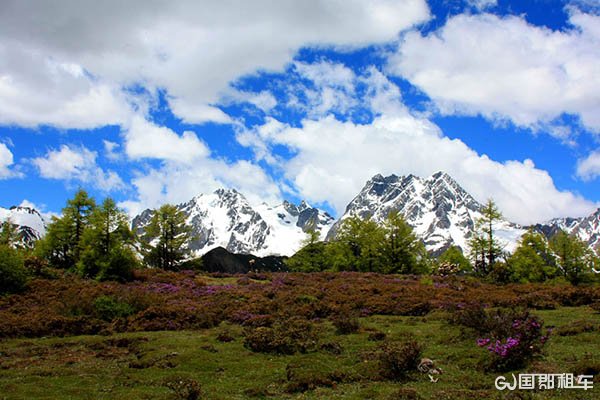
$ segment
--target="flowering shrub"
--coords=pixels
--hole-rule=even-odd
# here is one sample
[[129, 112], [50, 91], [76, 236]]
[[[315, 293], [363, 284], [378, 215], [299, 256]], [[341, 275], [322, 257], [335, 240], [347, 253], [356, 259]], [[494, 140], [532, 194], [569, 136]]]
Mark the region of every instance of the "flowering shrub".
[[[372, 273], [334, 272], [312, 273], [270, 273], [263, 276], [255, 274], [248, 284], [235, 284], [240, 276], [217, 274], [208, 275], [187, 271], [177, 272], [145, 269], [134, 270], [134, 282], [98, 282], [60, 271], [54, 279], [30, 278], [23, 293], [0, 297], [0, 337], [73, 335], [107, 330], [126, 331], [196, 329], [210, 327], [223, 321], [228, 321], [250, 328], [262, 326], [271, 327], [277, 319], [300, 317], [304, 320], [327, 320], [344, 324], [339, 311], [344, 310], [353, 317], [376, 315], [401, 315], [422, 316], [435, 309], [450, 310], [455, 323], [475, 329], [479, 336], [491, 338], [490, 332], [494, 331], [499, 339], [511, 338], [510, 325], [519, 315], [506, 311], [489, 311], [499, 307], [511, 308], [522, 307], [550, 308], [555, 301], [558, 306], [578, 306], [600, 302], [600, 286], [573, 286], [561, 284], [513, 284], [501, 286], [487, 284], [476, 279], [453, 276], [446, 277], [432, 276], [433, 285], [424, 285], [419, 276], [395, 276]], [[101, 296], [108, 296], [130, 305], [134, 312], [126, 318], [113, 319], [106, 314], [100, 316], [94, 302]], [[487, 303], [489, 307], [471, 306], [470, 303]], [[350, 317], [348, 325], [351, 331], [356, 326]], [[220, 277], [228, 278], [219, 282]]]
[[508, 328], [502, 327], [502, 335], [497, 331], [490, 332], [490, 337], [479, 338], [476, 342], [479, 347], [485, 347], [491, 356], [488, 366], [491, 369], [497, 371], [508, 371], [526, 366], [529, 361], [542, 352], [543, 347], [547, 341], [551, 331], [549, 329], [544, 336], [542, 327], [543, 323], [540, 319], [525, 312], [518, 318], [514, 319]]

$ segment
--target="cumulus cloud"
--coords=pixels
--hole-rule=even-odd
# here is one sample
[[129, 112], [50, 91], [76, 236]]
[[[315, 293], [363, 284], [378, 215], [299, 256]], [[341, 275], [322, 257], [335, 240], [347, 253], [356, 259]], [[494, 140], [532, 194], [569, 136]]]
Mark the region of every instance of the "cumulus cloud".
[[84, 147], [78, 147], [66, 145], [62, 145], [59, 150], [49, 150], [45, 156], [32, 159], [31, 162], [38, 170], [41, 177], [49, 179], [53, 179], [69, 181], [77, 181], [89, 184], [99, 189], [107, 192], [124, 188], [124, 184], [118, 174], [113, 171], [105, 171], [96, 164], [97, 153]]
[[265, 171], [256, 164], [244, 160], [229, 163], [224, 160], [207, 158], [196, 160], [190, 165], [184, 165], [179, 163], [165, 162], [158, 168], [153, 168], [139, 173], [131, 182], [136, 189], [136, 198], [119, 204], [126, 209], [130, 215], [135, 215], [149, 207], [157, 207], [166, 203], [176, 204], [187, 201], [201, 193], [209, 193], [219, 188], [235, 188], [247, 197], [252, 204], [258, 204], [262, 202], [273, 204], [283, 201], [279, 187]]
[[579, 160], [577, 166], [577, 176], [585, 180], [592, 180], [596, 178], [600, 177], [600, 149], [590, 153], [586, 158], [584, 158]]
[[[477, 199], [482, 202], [491, 197], [495, 199], [507, 218], [516, 222], [527, 224], [541, 221], [558, 216], [587, 214], [594, 208], [594, 204], [570, 192], [558, 190], [547, 172], [536, 168], [532, 160], [497, 162], [484, 155], [479, 155], [460, 140], [444, 137], [437, 126], [425, 119], [416, 118], [405, 111], [378, 117], [370, 124], [359, 124], [339, 121], [331, 116], [318, 120], [305, 120], [299, 129], [272, 119], [265, 124], [245, 134], [247, 144], [260, 143], [259, 151], [277, 145], [287, 146], [295, 155], [290, 160], [282, 160], [278, 166], [300, 195], [312, 202], [328, 202], [341, 214], [347, 204], [358, 192], [369, 178], [378, 173], [387, 174], [413, 174], [426, 177], [439, 170], [447, 171]], [[264, 153], [257, 151], [257, 157]]]
[[144, 118], [140, 116], [134, 116], [124, 132], [125, 142], [125, 150], [128, 156], [133, 159], [151, 158], [185, 163], [189, 163], [195, 159], [206, 157], [209, 153], [208, 147], [197, 136], [194, 132], [186, 131], [180, 136], [167, 127], [155, 125]]
[[56, 61], [50, 54], [42, 54], [37, 50], [22, 47], [19, 42], [9, 41], [3, 42], [0, 34], [0, 124], [6, 124], [30, 127], [45, 124], [63, 128], [79, 128], [83, 129], [112, 124], [119, 124], [125, 120], [130, 107], [126, 95], [115, 85], [96, 79], [88, 74], [77, 64]]
[[261, 70], [279, 70], [285, 66], [297, 50], [304, 46], [333, 46], [349, 48], [393, 40], [399, 32], [429, 18], [429, 10], [425, 0], [376, 0], [368, 2], [353, 0], [338, 2], [315, 0], [300, 2], [294, 0], [241, 2], [187, 1], [180, 2], [116, 1], [91, 2], [65, 1], [58, 5], [54, 3], [10, 0], [3, 2], [0, 18], [0, 106], [0, 122], [28, 125], [51, 124], [63, 127], [87, 127], [121, 122], [123, 112], [129, 111], [113, 88], [139, 84], [150, 89], [165, 89], [174, 112], [186, 122], [226, 121], [227, 117], [211, 106], [234, 79]]
[[11, 168], [14, 162], [12, 153], [5, 143], [0, 142], [0, 179], [4, 179], [17, 176], [20, 176], [20, 174]]
[[573, 10], [570, 17], [571, 29], [556, 31], [528, 24], [522, 17], [500, 17], [488, 14], [454, 16], [438, 31], [423, 36], [420, 32], [410, 32], [403, 37], [397, 53], [389, 58], [389, 72], [406, 78], [429, 96], [442, 114], [482, 115], [490, 119], [507, 119], [517, 125], [537, 129], [542, 128], [565, 113], [579, 116], [583, 125], [593, 131], [600, 132], [600, 115], [597, 111], [600, 106], [600, 28], [600, 16], [588, 14]]

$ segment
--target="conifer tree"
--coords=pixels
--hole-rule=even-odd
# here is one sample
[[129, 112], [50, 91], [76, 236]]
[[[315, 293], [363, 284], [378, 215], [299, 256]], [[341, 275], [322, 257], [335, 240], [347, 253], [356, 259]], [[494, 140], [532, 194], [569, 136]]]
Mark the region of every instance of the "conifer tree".
[[469, 243], [471, 250], [471, 256], [474, 262], [474, 268], [477, 273], [483, 276], [487, 276], [502, 253], [502, 248], [494, 235], [494, 225], [503, 217], [493, 200], [489, 199], [483, 207], [481, 211], [483, 216], [476, 221], [475, 231]]
[[385, 232], [377, 223], [370, 218], [365, 219], [355, 216], [347, 218], [343, 221], [339, 231], [336, 243], [331, 248], [329, 252], [335, 267], [342, 270], [369, 272], [381, 271], [382, 252], [382, 248], [385, 237]]
[[417, 238], [412, 229], [405, 221], [402, 215], [396, 211], [392, 211], [388, 215], [384, 223], [384, 229], [385, 239], [382, 250], [383, 256], [383, 272], [390, 273], [420, 273], [425, 272], [426, 266], [427, 253], [423, 243]]
[[73, 198], [67, 201], [67, 205], [62, 209], [62, 216], [58, 217], [53, 217], [51, 223], [48, 225], [46, 235], [43, 239], [37, 246], [40, 250], [43, 256], [55, 267], [67, 269], [75, 267], [80, 258], [81, 252], [81, 243], [84, 232], [90, 225], [90, 218], [96, 207], [95, 201], [84, 190], [79, 189]]
[[144, 260], [148, 265], [159, 268], [170, 270], [175, 270], [185, 258], [189, 251], [184, 248], [184, 244], [189, 240], [191, 233], [191, 228], [186, 225], [185, 214], [172, 205], [167, 204], [162, 206], [154, 213], [142, 239], [144, 252]]
[[591, 249], [576, 236], [568, 234], [561, 229], [550, 241], [550, 248], [556, 256], [556, 263], [563, 276], [573, 284], [577, 284], [581, 282], [586, 274], [592, 271], [594, 260], [594, 255]]
[[82, 275], [101, 280], [127, 280], [131, 278], [133, 270], [139, 264], [132, 250], [133, 235], [129, 227], [127, 215], [119, 208], [111, 198], [106, 198], [101, 206], [95, 208], [90, 216], [90, 224], [83, 232], [81, 242], [81, 256], [77, 266]]

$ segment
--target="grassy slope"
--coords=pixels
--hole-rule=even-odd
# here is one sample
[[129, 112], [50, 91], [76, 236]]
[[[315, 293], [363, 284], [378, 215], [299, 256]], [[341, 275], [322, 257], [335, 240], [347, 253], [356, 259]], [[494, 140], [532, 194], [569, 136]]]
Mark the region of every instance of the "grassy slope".
[[[373, 316], [361, 319], [361, 333], [337, 336], [329, 322], [321, 323], [321, 342], [338, 341], [344, 349], [340, 356], [321, 351], [291, 356], [283, 356], [253, 353], [244, 348], [240, 326], [222, 324], [217, 328], [199, 331], [126, 333], [110, 336], [86, 336], [62, 338], [13, 339], [0, 342], [0, 399], [171, 399], [174, 394], [162, 384], [165, 378], [176, 375], [191, 377], [201, 383], [206, 399], [275, 398], [331, 399], [399, 399], [397, 392], [403, 387], [407, 395], [412, 387], [424, 399], [449, 399], [506, 398], [506, 393], [499, 393], [493, 387], [496, 374], [477, 371], [483, 351], [459, 327], [447, 325], [441, 313], [437, 312], [422, 317]], [[369, 327], [385, 332], [391, 340], [411, 332], [424, 346], [424, 356], [434, 359], [444, 371], [438, 383], [431, 383], [426, 375], [415, 373], [407, 383], [400, 383], [365, 379], [293, 394], [286, 393], [286, 365], [292, 364], [303, 370], [321, 373], [337, 370], [355, 377], [367, 376], [373, 362], [365, 361], [364, 352], [378, 344], [367, 340]], [[546, 356], [531, 367], [530, 372], [570, 372], [580, 363], [600, 363], [600, 334], [596, 331], [569, 336], [553, 336], [547, 347]], [[577, 320], [586, 320], [599, 326], [600, 316], [587, 306], [534, 312], [544, 319], [546, 326], [565, 327]], [[539, 398], [584, 399], [600, 398], [600, 383], [591, 393], [578, 390], [525, 393], [512, 398]], [[236, 340], [222, 344], [216, 339], [217, 333], [228, 330]], [[119, 343], [114, 340], [121, 338], [130, 339]]]

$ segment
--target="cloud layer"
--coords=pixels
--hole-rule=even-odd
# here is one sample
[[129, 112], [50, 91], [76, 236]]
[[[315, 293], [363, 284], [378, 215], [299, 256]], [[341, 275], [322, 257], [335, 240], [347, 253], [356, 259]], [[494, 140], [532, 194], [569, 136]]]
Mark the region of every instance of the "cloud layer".
[[404, 77], [425, 92], [433, 101], [437, 109], [444, 114], [482, 115], [490, 119], [507, 119], [517, 125], [537, 129], [566, 113], [579, 116], [583, 125], [589, 129], [600, 132], [600, 115], [597, 111], [600, 107], [600, 32], [600, 16], [573, 11], [570, 20], [572, 28], [563, 32], [530, 25], [521, 17], [510, 16], [502, 18], [491, 14], [453, 16], [439, 31], [425, 35], [418, 32], [411, 32], [405, 35], [396, 54], [389, 59], [389, 70], [393, 73]]
[[224, 1], [185, 1], [171, 2], [139, 0], [126, 2], [113, 0], [98, 2], [65, 1], [60, 8], [53, 3], [15, 0], [3, 2], [0, 23], [0, 122], [26, 125], [51, 124], [63, 127], [88, 127], [120, 122], [125, 109], [122, 96], [109, 82], [117, 87], [135, 85], [166, 90], [173, 111], [186, 121], [199, 122], [210, 120], [227, 121], [226, 116], [210, 106], [233, 80], [256, 71], [281, 69], [301, 46], [333, 46], [349, 48], [393, 40], [399, 32], [429, 18], [429, 11], [425, 0], [376, 0], [368, 2], [357, 0], [334, 2], [322, 0], [298, 1], [289, 0], [240, 2]]

